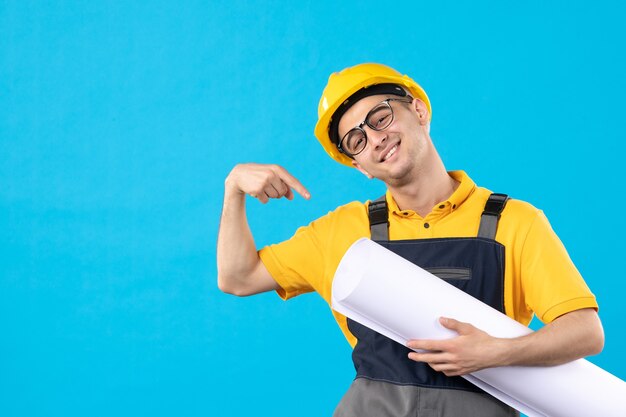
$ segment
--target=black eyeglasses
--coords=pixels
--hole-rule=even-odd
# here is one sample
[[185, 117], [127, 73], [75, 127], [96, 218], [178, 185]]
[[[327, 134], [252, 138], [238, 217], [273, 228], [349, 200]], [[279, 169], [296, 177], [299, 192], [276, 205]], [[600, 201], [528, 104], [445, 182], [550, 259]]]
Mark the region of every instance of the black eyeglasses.
[[349, 156], [352, 157], [362, 152], [365, 148], [367, 144], [367, 136], [363, 126], [366, 125], [375, 131], [382, 131], [390, 126], [394, 119], [394, 115], [393, 110], [389, 102], [396, 101], [410, 103], [414, 100], [410, 95], [405, 98], [390, 98], [383, 101], [370, 110], [366, 116], [364, 121], [346, 133], [339, 142], [338, 149]]

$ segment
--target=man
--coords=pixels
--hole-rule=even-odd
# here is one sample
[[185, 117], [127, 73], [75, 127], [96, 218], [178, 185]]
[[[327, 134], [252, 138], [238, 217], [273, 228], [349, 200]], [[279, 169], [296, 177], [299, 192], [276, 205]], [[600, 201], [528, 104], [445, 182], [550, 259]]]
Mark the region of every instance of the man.
[[518, 365], [535, 366], [555, 365], [600, 352], [605, 339], [597, 313], [597, 303], [540, 210], [524, 202], [477, 187], [463, 171], [447, 172], [430, 136], [431, 107], [426, 93], [415, 81], [381, 64], [363, 64], [332, 74], [320, 100], [316, 137], [332, 158], [386, 184], [386, 196], [368, 203], [352, 202], [298, 230], [290, 240], [257, 251], [245, 215], [245, 194], [266, 202], [271, 198], [294, 198], [293, 189], [308, 200], [310, 194], [299, 181], [279, 166], [250, 164], [236, 166], [225, 180], [225, 196], [218, 243], [218, 285], [223, 291], [241, 296], [274, 290], [284, 299], [315, 290], [330, 304], [332, 280], [339, 261], [350, 245], [361, 237], [369, 237], [416, 264], [430, 270], [457, 287], [526, 325], [535, 313], [546, 324], [540, 331], [515, 339], [496, 339], [470, 324], [442, 317], [441, 325], [457, 332], [459, 336], [445, 341], [413, 340], [405, 347], [333, 311], [334, 316], [352, 347], [357, 377], [336, 410], [334, 416], [515, 416], [517, 412], [465, 381], [459, 376], [489, 367]]

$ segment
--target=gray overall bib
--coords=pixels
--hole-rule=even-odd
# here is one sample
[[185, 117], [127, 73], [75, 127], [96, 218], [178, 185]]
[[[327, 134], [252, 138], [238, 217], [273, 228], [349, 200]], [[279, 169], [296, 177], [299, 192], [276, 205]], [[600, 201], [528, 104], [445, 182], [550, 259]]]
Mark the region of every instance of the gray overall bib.
[[[358, 340], [352, 355], [357, 375], [350, 388], [335, 410], [334, 417], [490, 417], [519, 416], [518, 412], [489, 395], [460, 377], [449, 377], [432, 369], [428, 364], [408, 359], [408, 348], [348, 318], [348, 328]], [[388, 207], [384, 196], [369, 205], [369, 220], [372, 240], [498, 310], [504, 313], [504, 246], [495, 240], [498, 221], [508, 199], [507, 195], [494, 193], [489, 197], [482, 215], [477, 237], [463, 238], [439, 238], [390, 241], [388, 235]]]

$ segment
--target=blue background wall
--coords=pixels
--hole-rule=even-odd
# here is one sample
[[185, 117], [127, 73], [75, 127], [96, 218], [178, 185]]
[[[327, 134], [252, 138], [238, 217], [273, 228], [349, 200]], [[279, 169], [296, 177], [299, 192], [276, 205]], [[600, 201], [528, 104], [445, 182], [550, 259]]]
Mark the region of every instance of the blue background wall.
[[225, 177], [236, 163], [249, 161], [281, 163], [311, 190], [312, 200], [249, 202], [249, 220], [259, 246], [289, 238], [295, 229], [343, 203], [378, 196], [383, 187], [328, 159], [312, 134], [320, 94], [331, 72], [366, 60], [386, 63], [415, 78], [430, 94], [434, 111], [432, 136], [449, 169], [464, 169], [480, 184], [531, 202], [544, 210], [600, 302], [607, 340], [604, 353], [590, 360], [626, 380], [620, 300], [626, 289], [623, 271], [624, 199], [620, 178], [623, 162], [625, 81], [623, 3], [606, 1], [508, 2], [329, 2], [229, 1], [141, 2], [1, 1], [0, 6], [0, 416], [222, 415], [329, 416], [353, 377], [350, 353], [324, 302], [314, 294], [285, 303], [272, 293], [239, 300], [216, 289], [215, 247]]

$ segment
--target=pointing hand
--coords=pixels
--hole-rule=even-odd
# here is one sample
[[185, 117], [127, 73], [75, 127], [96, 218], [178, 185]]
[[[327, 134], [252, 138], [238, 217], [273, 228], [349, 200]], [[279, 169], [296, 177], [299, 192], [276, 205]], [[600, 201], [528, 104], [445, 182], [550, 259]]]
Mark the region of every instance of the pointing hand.
[[293, 176], [280, 166], [272, 164], [262, 164], [249, 163], [236, 165], [226, 179], [226, 187], [258, 199], [263, 204], [267, 203], [270, 198], [279, 198], [284, 197], [290, 200], [294, 199], [293, 189], [305, 199], [310, 199], [310, 194], [306, 188]]

